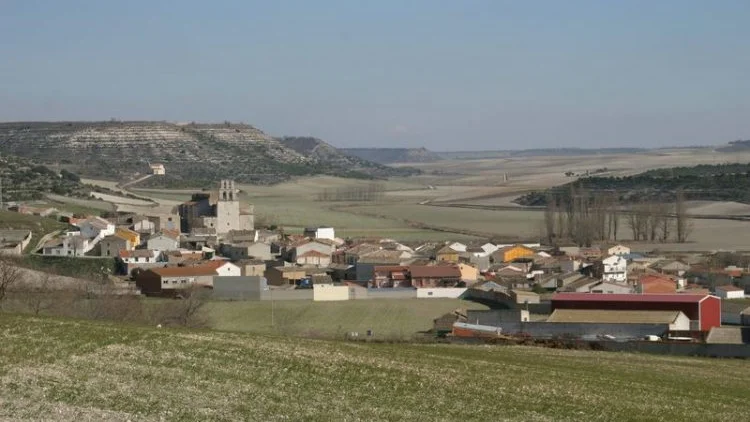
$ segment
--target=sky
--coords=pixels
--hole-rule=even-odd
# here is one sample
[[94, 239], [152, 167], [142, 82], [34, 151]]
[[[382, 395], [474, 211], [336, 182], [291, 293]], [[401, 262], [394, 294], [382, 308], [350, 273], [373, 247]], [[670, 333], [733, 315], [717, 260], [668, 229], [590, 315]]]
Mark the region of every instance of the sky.
[[718, 144], [738, 139], [750, 139], [750, 0], [506, 1], [440, 0], [316, 1], [200, 1], [0, 0], [0, 121], [41, 120], [107, 120], [230, 121], [250, 123], [272, 135], [316, 136], [340, 147], [426, 147], [433, 150], [487, 150], [570, 147], [653, 147]]

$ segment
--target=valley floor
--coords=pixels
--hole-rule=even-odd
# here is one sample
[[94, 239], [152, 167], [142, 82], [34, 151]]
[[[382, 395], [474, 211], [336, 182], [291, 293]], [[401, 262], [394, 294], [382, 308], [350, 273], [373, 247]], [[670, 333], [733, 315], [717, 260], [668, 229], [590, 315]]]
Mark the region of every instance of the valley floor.
[[0, 313], [0, 420], [197, 420], [386, 420], [651, 421], [744, 421], [750, 409], [749, 367], [745, 361], [688, 358], [506, 346], [468, 346], [353, 343], [218, 332], [152, 328], [72, 320], [28, 317]]

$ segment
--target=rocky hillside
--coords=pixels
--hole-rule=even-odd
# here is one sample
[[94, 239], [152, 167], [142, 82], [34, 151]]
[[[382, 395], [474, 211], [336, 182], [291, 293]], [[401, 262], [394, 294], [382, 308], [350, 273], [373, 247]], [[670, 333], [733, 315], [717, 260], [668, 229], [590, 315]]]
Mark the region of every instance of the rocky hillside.
[[160, 179], [170, 186], [193, 186], [226, 177], [249, 183], [275, 183], [296, 176], [319, 174], [353, 177], [380, 177], [404, 174], [404, 171], [361, 161], [357, 166], [337, 156], [332, 146], [330, 154], [322, 154], [299, 152], [249, 125], [229, 123], [217, 124], [179, 124], [164, 122], [34, 122], [0, 123], [0, 153], [11, 154], [31, 159], [40, 164], [52, 164], [57, 168], [64, 168], [86, 177], [121, 180], [134, 178], [149, 173], [149, 163], [164, 163], [168, 177]]
[[311, 137], [285, 137], [278, 139], [282, 144], [302, 155], [319, 162], [330, 163], [338, 167], [351, 169], [352, 173], [362, 173], [377, 176], [387, 176], [392, 175], [396, 172], [402, 175], [410, 175], [416, 173], [416, 169], [404, 168], [396, 169], [374, 161], [365, 159], [354, 155], [350, 155], [317, 138]]
[[362, 159], [384, 164], [401, 163], [409, 163], [432, 162], [438, 161], [442, 159], [440, 155], [424, 148], [344, 148], [339, 150], [345, 154], [358, 157]]

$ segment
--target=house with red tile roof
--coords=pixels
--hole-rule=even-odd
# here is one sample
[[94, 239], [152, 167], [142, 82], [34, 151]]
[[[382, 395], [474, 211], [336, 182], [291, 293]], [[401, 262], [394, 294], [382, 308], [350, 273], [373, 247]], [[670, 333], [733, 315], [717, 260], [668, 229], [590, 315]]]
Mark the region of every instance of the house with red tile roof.
[[636, 285], [636, 292], [644, 294], [674, 294], [677, 290], [677, 282], [672, 278], [664, 275], [656, 274], [642, 275]]

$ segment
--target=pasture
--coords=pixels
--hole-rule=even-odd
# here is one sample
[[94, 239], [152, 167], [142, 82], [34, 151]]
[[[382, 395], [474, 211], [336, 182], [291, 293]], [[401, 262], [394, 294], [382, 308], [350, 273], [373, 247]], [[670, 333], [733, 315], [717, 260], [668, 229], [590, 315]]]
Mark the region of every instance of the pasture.
[[195, 330], [165, 329], [63, 319], [29, 317], [0, 313], [0, 419], [77, 421], [86, 420], [183, 420], [188, 421], [221, 420], [351, 420], [622, 421], [741, 421], [750, 411], [748, 379], [750, 368], [744, 361], [690, 358], [508, 346], [459, 346], [428, 344], [386, 344], [333, 341]]

